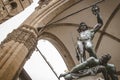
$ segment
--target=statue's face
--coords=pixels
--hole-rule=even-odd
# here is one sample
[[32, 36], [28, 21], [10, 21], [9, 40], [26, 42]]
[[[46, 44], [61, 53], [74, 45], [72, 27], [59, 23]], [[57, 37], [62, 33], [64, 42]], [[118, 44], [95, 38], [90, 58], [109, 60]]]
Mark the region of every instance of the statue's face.
[[103, 64], [107, 64], [108, 62], [111, 58], [112, 57], [108, 54], [103, 56], [102, 57], [101, 59]]
[[80, 22], [80, 26], [79, 26], [82, 32], [83, 31], [84, 31], [88, 29], [88, 26], [86, 24], [82, 22], [81, 24]]

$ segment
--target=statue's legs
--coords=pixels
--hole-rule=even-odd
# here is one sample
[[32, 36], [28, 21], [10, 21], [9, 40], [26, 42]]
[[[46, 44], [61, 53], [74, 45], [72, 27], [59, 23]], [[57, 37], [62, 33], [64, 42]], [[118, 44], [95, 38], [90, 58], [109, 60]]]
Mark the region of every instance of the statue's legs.
[[93, 48], [93, 45], [91, 41], [86, 41], [85, 43], [84, 41], [85, 49], [86, 49], [90, 56], [90, 57], [94, 57], [97, 58], [97, 57]]
[[94, 57], [97, 58], [97, 57], [93, 48], [89, 47], [91, 48], [86, 48], [87, 52], [89, 53], [90, 57]]
[[91, 66], [91, 64], [93, 64], [97, 66], [98, 62], [97, 59], [96, 61], [94, 57], [91, 57], [89, 58], [85, 61], [84, 62], [79, 64], [72, 68], [73, 69], [69, 72], [73, 73], [77, 73], [78, 71], [86, 69], [86, 68]]
[[84, 62], [86, 60], [85, 51], [84, 47], [83, 42], [79, 41], [77, 41], [77, 45], [78, 49], [77, 47], [78, 50], [79, 56], [80, 54], [81, 62]]
[[86, 69], [87, 67], [91, 68], [92, 67], [91, 64], [93, 65], [93, 63], [95, 67], [96, 66], [99, 64], [99, 60], [98, 60], [93, 57], [88, 58], [85, 62], [84, 60], [84, 62], [79, 64], [72, 68], [71, 73], [77, 73], [78, 71]]
[[109, 76], [110, 74], [111, 80], [118, 80], [118, 76], [117, 75], [115, 66], [112, 64], [107, 64], [106, 70], [107, 69]]
[[110, 80], [109, 75], [108, 77], [107, 71], [105, 66], [98, 66], [98, 68], [97, 73], [101, 73], [101, 71], [103, 75], [105, 80]]

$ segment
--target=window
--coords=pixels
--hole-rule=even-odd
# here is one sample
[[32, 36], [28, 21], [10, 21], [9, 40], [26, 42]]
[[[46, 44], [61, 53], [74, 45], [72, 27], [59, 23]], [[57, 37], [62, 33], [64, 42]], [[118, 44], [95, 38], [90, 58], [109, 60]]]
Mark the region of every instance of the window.
[[2, 7], [3, 10], [5, 10], [5, 7]]
[[17, 8], [17, 3], [15, 2], [11, 2], [10, 4], [12, 8], [13, 9]]

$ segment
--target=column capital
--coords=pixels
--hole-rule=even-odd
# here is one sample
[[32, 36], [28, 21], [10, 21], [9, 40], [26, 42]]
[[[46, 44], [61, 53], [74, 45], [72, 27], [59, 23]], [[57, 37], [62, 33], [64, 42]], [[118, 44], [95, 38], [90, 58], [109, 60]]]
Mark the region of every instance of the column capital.
[[27, 59], [29, 59], [29, 58], [35, 49], [38, 41], [38, 33], [36, 29], [28, 25], [22, 25], [17, 29], [15, 29], [11, 32], [13, 33], [9, 33], [6, 38], [0, 45], [0, 80], [12, 80], [17, 77], [18, 77], [19, 73], [21, 70], [23, 66]]
[[16, 42], [22, 43], [27, 47], [29, 51], [33, 52], [34, 49], [37, 44], [38, 38], [38, 33], [36, 29], [28, 25], [24, 25], [20, 26], [18, 29], [14, 29], [13, 32], [8, 34], [6, 39], [2, 42], [2, 46], [4, 47], [4, 44], [12, 40]]
[[37, 3], [39, 4], [38, 8], [37, 6], [36, 9], [40, 9], [44, 7], [49, 4], [52, 0], [41, 0]]

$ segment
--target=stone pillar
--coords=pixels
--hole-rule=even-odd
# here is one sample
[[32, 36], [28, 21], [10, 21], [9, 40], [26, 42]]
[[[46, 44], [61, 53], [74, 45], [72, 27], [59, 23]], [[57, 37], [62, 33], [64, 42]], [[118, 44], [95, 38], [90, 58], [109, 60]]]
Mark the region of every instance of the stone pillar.
[[20, 28], [13, 30], [13, 32], [9, 34], [8, 35], [6, 39], [1, 43], [0, 48], [0, 80], [12, 80], [16, 78], [20, 72], [20, 71], [22, 68], [27, 59], [29, 58], [31, 54], [34, 50], [37, 44], [37, 35], [38, 35], [36, 30], [33, 28], [27, 25], [22, 25]]

